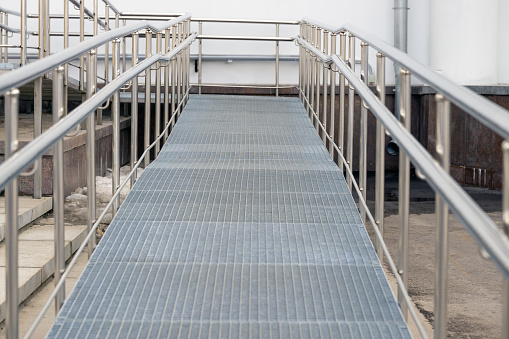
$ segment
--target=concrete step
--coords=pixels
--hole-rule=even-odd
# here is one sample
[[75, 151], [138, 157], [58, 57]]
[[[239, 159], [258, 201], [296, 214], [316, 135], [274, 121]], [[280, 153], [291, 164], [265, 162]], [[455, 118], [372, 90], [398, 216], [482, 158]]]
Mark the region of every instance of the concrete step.
[[[18, 228], [20, 229], [36, 219], [40, 217], [46, 213], [52, 210], [52, 197], [44, 197], [40, 199], [34, 199], [31, 197], [24, 196], [20, 196], [18, 204], [19, 208], [18, 217]], [[5, 197], [0, 197], [0, 241], [3, 241], [5, 238], [5, 221], [6, 217], [5, 212]]]
[[[28, 297], [54, 273], [55, 266], [54, 253], [54, 230], [53, 225], [35, 225], [22, 232], [19, 236], [19, 302], [21, 303]], [[66, 242], [65, 251], [66, 261], [77, 250], [85, 238], [86, 234], [86, 226], [69, 226], [65, 226], [65, 240]], [[0, 321], [4, 321], [6, 314], [6, 278], [5, 255], [5, 244], [0, 244]]]

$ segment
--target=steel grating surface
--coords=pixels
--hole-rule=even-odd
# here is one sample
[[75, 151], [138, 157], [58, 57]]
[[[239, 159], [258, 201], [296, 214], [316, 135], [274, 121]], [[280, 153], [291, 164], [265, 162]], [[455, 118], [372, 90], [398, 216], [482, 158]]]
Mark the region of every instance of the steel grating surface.
[[121, 207], [57, 318], [48, 338], [288, 338], [410, 338], [409, 333], [341, 173], [332, 161], [298, 99], [291, 98], [217, 96], [192, 96], [159, 156], [143, 173]]

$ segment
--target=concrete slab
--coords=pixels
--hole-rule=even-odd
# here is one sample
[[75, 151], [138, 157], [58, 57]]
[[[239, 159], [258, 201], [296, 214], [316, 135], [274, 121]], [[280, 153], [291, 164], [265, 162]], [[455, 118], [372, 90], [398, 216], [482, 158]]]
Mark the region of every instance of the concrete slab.
[[[36, 219], [40, 217], [46, 213], [52, 210], [52, 197], [44, 197], [40, 199], [33, 199], [32, 197], [20, 196], [18, 204], [19, 208], [18, 215], [18, 228], [20, 229]], [[5, 237], [5, 221], [6, 217], [5, 212], [5, 198], [0, 196], [0, 241], [3, 241]]]
[[[53, 235], [54, 231], [53, 226], [49, 225], [35, 225], [22, 233], [19, 237], [19, 299], [20, 303], [27, 298], [53, 274], [55, 268]], [[77, 250], [84, 239], [86, 235], [86, 226], [65, 226], [65, 236], [66, 244], [65, 251], [66, 261]], [[5, 245], [1, 243], [0, 248], [0, 321], [5, 320], [5, 308], [6, 290], [5, 283], [6, 279], [5, 262]]]

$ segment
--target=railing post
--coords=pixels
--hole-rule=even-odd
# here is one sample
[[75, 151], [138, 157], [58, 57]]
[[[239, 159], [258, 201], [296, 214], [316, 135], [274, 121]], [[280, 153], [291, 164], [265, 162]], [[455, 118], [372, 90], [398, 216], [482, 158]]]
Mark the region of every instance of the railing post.
[[[85, 6], [84, 4], [84, 0], [80, 0], [80, 21], [79, 25], [80, 29], [80, 42], [84, 42], [84, 34], [85, 34], [84, 30], [85, 30], [84, 26], [85, 14], [84, 10]], [[85, 91], [85, 85], [84, 87], [85, 77], [85, 70], [84, 57], [82, 54], [80, 57], [80, 63], [79, 84], [80, 82], [79, 88], [81, 92]]]
[[[54, 276], [56, 286], [65, 270], [65, 246], [64, 223], [64, 184], [63, 180], [64, 172], [63, 138], [55, 143], [53, 150], [53, 209], [55, 228], [54, 227], [55, 271]], [[58, 123], [63, 116], [64, 110], [63, 75], [64, 69], [61, 65], [53, 71], [53, 124]], [[55, 298], [55, 311], [58, 313], [65, 300], [65, 288], [62, 287]]]
[[[279, 95], [279, 41], [276, 41], [276, 49], [275, 72], [275, 81], [276, 93], [276, 97], [280, 96]], [[278, 24], [276, 24], [276, 37], [279, 37], [280, 25]]]
[[[113, 128], [112, 143], [112, 196], [116, 193], [120, 185], [120, 103], [119, 92], [116, 91], [113, 96], [112, 111], [112, 124]], [[120, 75], [120, 40], [116, 38], [113, 42], [113, 81]], [[118, 196], [113, 200], [112, 211], [112, 216], [115, 216], [120, 206], [120, 196]]]
[[[335, 100], [336, 82], [336, 78], [335, 65], [331, 63], [330, 80], [330, 112], [331, 120], [330, 131], [331, 135], [330, 152], [331, 157], [334, 162], [334, 156], [335, 150], [333, 145], [336, 140], [335, 133], [336, 135], [335, 129], [336, 125], [335, 118]], [[336, 41], [337, 37], [335, 33], [331, 33], [331, 49], [330, 54], [335, 56], [336, 52]]]
[[[18, 181], [15, 177], [5, 188], [5, 192], [6, 232], [6, 323], [7, 329], [6, 338], [11, 339], [18, 339]], [[18, 121], [19, 89], [13, 89], [5, 93], [5, 133], [6, 137], [5, 148], [6, 159], [12, 157], [18, 149]]]
[[[69, 47], [69, 1], [64, 1], [64, 38], [63, 42], [64, 48], [65, 49]], [[68, 75], [69, 73], [68, 68], [68, 64], [65, 64], [64, 67], [64, 115], [67, 115], [68, 107]]]
[[20, 63], [22, 66], [26, 64], [27, 60], [27, 0], [21, 0], [20, 23], [21, 27], [20, 32], [21, 49], [20, 58]]
[[[316, 130], [319, 135], [321, 134], [321, 129], [319, 126], [319, 120], [321, 119], [320, 110], [320, 94], [321, 70], [322, 66], [318, 56], [315, 56], [315, 75], [316, 79], [315, 80], [316, 84], [315, 89], [316, 94], [315, 107], [316, 118], [315, 125]], [[319, 50], [321, 49], [321, 28], [317, 27], [316, 30], [316, 43], [315, 47]]]
[[[167, 62], [166, 66], [164, 69], [165, 73], [164, 74], [164, 126], [166, 127], [169, 121], [169, 84], [170, 78], [169, 80], [170, 74], [170, 62]], [[169, 53], [171, 49], [170, 44], [170, 30], [169, 28], [165, 30], [165, 50], [164, 54]], [[168, 129], [165, 128], [164, 137], [163, 139], [165, 144], [168, 137]]]
[[[3, 45], [8, 45], [8, 31], [6, 30], [2, 30]], [[4, 63], [8, 63], [8, 56], [9, 52], [8, 51], [8, 47], [4, 47], [3, 50], [3, 61]], [[6, 25], [8, 25], [8, 13], [3, 13], [3, 23]]]
[[[185, 67], [184, 71], [185, 77], [185, 88], [183, 93], [185, 97], [184, 98], [184, 105], [186, 105], [189, 99], [189, 96], [187, 95], [190, 85], [189, 87], [190, 81], [190, 72], [189, 74], [190, 68], [190, 48], [188, 45], [185, 49]], [[190, 20], [186, 20], [186, 33], [185, 38], [189, 37], [190, 35]]]
[[[109, 42], [107, 42], [104, 46], [104, 51], [105, 55], [104, 60], [104, 85], [107, 85], [109, 82]], [[109, 28], [109, 8], [110, 8], [109, 4], [105, 4], [105, 32], [108, 32]], [[103, 120], [102, 119], [102, 109], [98, 109], [97, 112], [97, 125], [102, 125]]]
[[[175, 101], [176, 93], [176, 56], [174, 56], [171, 60], [171, 117], [171, 126], [172, 130], [175, 124], [175, 119], [176, 119], [174, 115], [176, 108], [176, 99]], [[176, 46], [177, 25], [172, 26], [172, 32], [171, 36], [172, 40], [172, 48], [173, 50]]]
[[[145, 101], [144, 138], [144, 148], [148, 149], [150, 142], [150, 125], [151, 103], [151, 66], [145, 70]], [[145, 59], [151, 56], [152, 47], [151, 45], [152, 33], [150, 30], [146, 30], [145, 34], [146, 38], [146, 44]], [[147, 168], [150, 163], [150, 152], [147, 153], [144, 159], [144, 167]]]
[[[316, 56], [314, 56], [310, 51], [310, 66], [311, 70], [310, 74], [310, 110], [311, 120], [315, 125], [314, 120], [316, 119], [313, 113], [315, 109], [315, 86], [316, 74], [315, 76], [316, 68], [315, 66], [316, 62]], [[316, 46], [316, 31], [315, 26], [311, 26], [311, 44], [312, 46]]]
[[[435, 244], [435, 281], [434, 324], [434, 338], [447, 338], [447, 299], [448, 277], [448, 222], [449, 212], [447, 203], [444, 202], [438, 194], [436, 194], [436, 212], [437, 224]], [[450, 164], [450, 103], [442, 94], [436, 94], [436, 101], [437, 105], [436, 148], [437, 160], [446, 172], [449, 172]]]
[[[367, 167], [367, 118], [367, 108], [363, 100], [361, 98], [360, 136], [359, 168], [359, 188], [362, 194], [363, 201], [366, 201]], [[365, 42], [361, 40], [361, 79], [367, 87], [368, 84], [368, 61], [369, 45]], [[366, 220], [366, 212], [362, 204], [360, 204], [359, 209], [361, 219], [364, 223]]]
[[[137, 76], [132, 79], [131, 102], [131, 150], [130, 165], [131, 171], [136, 164], [137, 160], [138, 132], [138, 78]], [[139, 32], [134, 32], [132, 39], [132, 68], [138, 64], [139, 42]], [[132, 189], [136, 180], [136, 172], [131, 178], [130, 185]]]
[[[503, 213], [503, 225], [505, 234], [509, 237], [509, 140], [505, 140], [502, 144], [503, 158], [503, 203], [502, 209]], [[502, 338], [509, 338], [509, 280], [504, 276], [503, 285], [503, 293], [502, 297], [503, 299], [502, 308], [503, 306], [502, 315]]]
[[[87, 206], [88, 210], [87, 227], [87, 234], [91, 231], [93, 225], [96, 219], [96, 200], [95, 149], [95, 111], [86, 118], [87, 140], [86, 138], [87, 156]], [[91, 85], [95, 83], [95, 72], [89, 71], [87, 74], [87, 99], [92, 97], [96, 91], [96, 87]], [[96, 54], [96, 50], [91, 50], [87, 55], [87, 70], [95, 70]], [[96, 237], [92, 236], [89, 241], [88, 246], [88, 257], [90, 258], [95, 247], [96, 241]]]
[[[181, 100], [181, 93], [182, 71], [182, 52], [181, 52], [176, 56], [177, 60], [176, 64], [177, 72], [176, 86], [177, 88], [177, 100], [177, 102], [176, 100], [177, 107]], [[182, 22], [178, 23], [177, 38], [177, 45], [180, 44], [181, 40], [182, 26]], [[177, 112], [176, 116], [177, 120], [180, 115], [180, 107], [177, 111]]]
[[[303, 59], [303, 49], [302, 45], [299, 45], [299, 99], [303, 100], [302, 94], [303, 88], [303, 64], [304, 66]], [[299, 23], [299, 36], [303, 39], [305, 39], [303, 32], [303, 23]]]
[[[306, 48], [306, 75], [305, 73], [306, 81], [306, 92], [305, 97], [306, 95], [307, 102], [306, 109], [307, 107], [307, 112], [311, 120], [312, 123], [313, 121], [313, 116], [311, 112], [311, 105], [310, 107], [311, 99], [311, 94], [312, 90], [311, 86], [312, 68], [311, 62], [312, 58], [311, 51]], [[312, 28], [310, 24], [306, 24], [306, 41], [311, 44], [312, 44], [311, 33]]]
[[[353, 141], [354, 119], [354, 108], [355, 94], [354, 89], [351, 84], [349, 84], [348, 97], [348, 120], [347, 143], [347, 167], [348, 165], [353, 172]], [[349, 34], [349, 55], [348, 62], [349, 66], [353, 73], [355, 73], [355, 37], [353, 34]], [[352, 192], [352, 178], [349, 174], [346, 179], [349, 190]]]
[[[198, 94], [202, 94], [202, 47], [203, 49], [202, 43], [202, 39], [199, 39], [198, 44], [199, 42], [198, 51]], [[199, 30], [198, 35], [202, 35], [203, 24], [200, 20], [199, 25]]]
[[[375, 190], [375, 221], [383, 239], [384, 229], [384, 198], [385, 184], [384, 180], [385, 176], [385, 129], [381, 122], [377, 118], [376, 129], [376, 167]], [[377, 53], [377, 89], [378, 97], [382, 104], [385, 105], [386, 90], [385, 83], [385, 57], [382, 53]], [[383, 263], [383, 251], [382, 242], [377, 238], [375, 241], [375, 247], [380, 263]]]
[[[157, 61], [156, 66], [156, 94], [155, 101], [155, 140], [159, 137], [160, 132], [161, 116], [161, 63]], [[162, 45], [162, 32], [156, 32], [156, 53], [159, 54], [161, 53]], [[157, 141], [155, 147], [155, 156], [156, 158], [160, 150], [160, 143], [161, 142]]]
[[[408, 316], [408, 307], [404, 301], [402, 289], [408, 289], [408, 253], [409, 213], [409, 200], [410, 178], [410, 162], [408, 157], [404, 152], [400, 152], [399, 159], [399, 221], [400, 225], [399, 234], [399, 250], [398, 271], [405, 286], [398, 286], [398, 302], [405, 321]], [[410, 73], [409, 71], [401, 69], [401, 85], [400, 108], [400, 120], [402, 125], [409, 131], [411, 126], [411, 104], [410, 100], [411, 96]]]
[[50, 0], [43, 0], [45, 9], [44, 10], [44, 56], [49, 56], [50, 54]]
[[[310, 100], [309, 91], [309, 84], [310, 72], [309, 68], [310, 52], [306, 47], [303, 52], [304, 54], [304, 67], [303, 65], [304, 73], [304, 94], [303, 103], [305, 104], [308, 115], [311, 118], [309, 106], [309, 98]], [[303, 32], [305, 41], [309, 42], [310, 41], [309, 36], [309, 24], [305, 24], [303, 28]]]
[[[328, 70], [328, 66], [324, 62], [323, 67], [323, 107], [322, 111], [324, 127], [325, 128], [322, 135], [322, 141], [327, 148], [327, 139], [326, 134], [331, 132], [327, 132], [328, 122], [331, 125], [334, 124], [327, 118], [327, 114], [328, 84], [329, 77]], [[327, 30], [323, 30], [323, 51], [325, 55], [328, 55], [328, 35], [329, 35]]]
[[[340, 151], [344, 156], [345, 154], [344, 143], [345, 135], [345, 77], [341, 72], [339, 75], [339, 122], [338, 143], [339, 143], [338, 147]], [[340, 35], [340, 59], [346, 62], [346, 32], [341, 30]], [[338, 164], [341, 171], [343, 172], [344, 166], [343, 159], [340, 157], [338, 157]]]

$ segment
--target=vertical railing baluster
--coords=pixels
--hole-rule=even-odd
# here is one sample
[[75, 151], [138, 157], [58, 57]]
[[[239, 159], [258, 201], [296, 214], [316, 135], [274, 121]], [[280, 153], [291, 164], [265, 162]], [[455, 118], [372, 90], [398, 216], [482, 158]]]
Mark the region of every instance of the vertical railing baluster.
[[[185, 69], [186, 75], [186, 94], [187, 92], [185, 104], [186, 102], [186, 105], [189, 100], [189, 95], [188, 91], [190, 87], [190, 46], [187, 46], [186, 49], [186, 71]], [[186, 38], [190, 36], [191, 34], [191, 21], [187, 19], [187, 34]]]
[[[106, 86], [109, 82], [109, 42], [107, 42], [104, 46], [104, 54], [105, 52], [104, 61], [104, 86]], [[105, 28], [105, 32], [108, 32], [109, 28], [109, 9], [110, 7], [107, 3], [105, 6], [105, 22], [104, 20]], [[102, 109], [98, 109], [97, 112], [97, 122], [96, 120], [97, 125], [102, 125]]]
[[[348, 120], [347, 143], [347, 167], [348, 165], [353, 172], [353, 141], [354, 119], [354, 110], [355, 94], [353, 86], [349, 83], [348, 98]], [[348, 62], [349, 66], [353, 73], [355, 73], [355, 37], [353, 34], [349, 34], [349, 55]], [[347, 185], [351, 193], [352, 191], [352, 178], [349, 174], [346, 179], [347, 179]]]
[[[177, 74], [176, 84], [177, 90], [177, 95], [176, 99], [177, 108], [181, 100], [181, 91], [182, 73], [182, 69], [181, 65], [182, 59], [182, 52], [181, 52], [176, 56], [177, 60], [176, 62]], [[177, 45], [180, 44], [182, 31], [182, 22], [178, 23], [177, 36]], [[177, 110], [176, 118], [178, 119], [179, 118], [181, 109], [179, 107]]]
[[[86, 139], [87, 173], [87, 207], [88, 211], [87, 226], [87, 233], [90, 232], [96, 219], [96, 204], [95, 159], [95, 111], [86, 118], [86, 125], [87, 135]], [[87, 99], [92, 97], [95, 94], [96, 88], [90, 85], [95, 83], [94, 78], [96, 78], [94, 72], [87, 72]], [[91, 50], [87, 55], [87, 69], [91, 70], [95, 69], [94, 65], [96, 61], [96, 50]], [[90, 258], [93, 252], [96, 242], [96, 237], [92, 236], [89, 241], [87, 250], [88, 252], [88, 257]]]
[[[138, 75], [132, 79], [131, 102], [131, 150], [130, 165], [131, 171], [137, 163], [138, 129]], [[134, 67], [138, 64], [139, 44], [139, 32], [134, 32], [132, 39], [132, 67]], [[136, 171], [131, 178], [130, 184], [132, 189], [136, 180]]]
[[[161, 116], [161, 63], [157, 61], [156, 66], [156, 94], [155, 101], [155, 140], [159, 137], [160, 132]], [[162, 46], [162, 32], [156, 32], [156, 54], [160, 54]], [[160, 143], [161, 142], [157, 141], [155, 147], [155, 156], [156, 158], [160, 150]]]
[[[148, 149], [150, 144], [150, 140], [151, 102], [151, 66], [145, 70], [145, 100], [144, 135], [144, 149]], [[148, 28], [145, 33], [146, 41], [146, 45], [145, 58], [150, 58], [152, 49], [151, 41], [152, 37], [152, 33]], [[147, 153], [144, 159], [144, 167], [147, 168], [150, 163], [150, 152]]]
[[[310, 65], [311, 69], [310, 84], [310, 108], [311, 112], [310, 113], [313, 124], [316, 125], [315, 120], [316, 119], [313, 113], [314, 110], [316, 113], [315, 106], [315, 95], [316, 65], [315, 67], [316, 61], [316, 56], [314, 56], [310, 51]], [[312, 26], [311, 29], [311, 45], [316, 47], [316, 26]]]
[[[6, 245], [6, 258], [5, 262], [6, 268], [6, 319], [5, 323], [7, 327], [6, 338], [11, 339], [17, 339], [19, 330], [18, 325], [18, 244], [18, 181], [15, 177], [5, 188], [5, 195], [6, 231], [5, 239]], [[12, 89], [4, 94], [5, 102], [5, 155], [6, 159], [10, 158], [14, 155], [18, 148], [18, 123], [19, 95], [20, 93], [18, 89]]]
[[[410, 168], [410, 162], [408, 156], [404, 152], [400, 152], [399, 163], [399, 200], [399, 250], [398, 271], [405, 286], [398, 286], [398, 302], [405, 321], [408, 317], [408, 307], [404, 301], [402, 289], [408, 289], [408, 253], [409, 213]], [[401, 69], [401, 85], [400, 108], [400, 120], [402, 125], [409, 131], [411, 126], [411, 109], [410, 100], [411, 96], [410, 77], [410, 72]]]
[[[304, 63], [303, 58], [303, 46], [299, 44], [299, 99], [303, 101], [303, 95], [302, 97], [303, 87], [303, 82], [304, 84], [303, 77], [303, 67]], [[303, 23], [299, 23], [299, 36], [303, 39], [305, 39], [303, 32]]]
[[[331, 133], [326, 129], [331, 123], [328, 118], [327, 114], [328, 110], [327, 108], [328, 90], [328, 81], [329, 77], [328, 70], [329, 66], [325, 63], [323, 63], [323, 103], [322, 114], [323, 118], [324, 130], [322, 133], [322, 140], [326, 148], [328, 143], [327, 140], [327, 133]], [[327, 30], [323, 30], [323, 51], [325, 55], [328, 55], [328, 37], [329, 35]]]
[[[112, 111], [112, 124], [113, 128], [112, 143], [112, 194], [115, 194], [120, 185], [120, 102], [119, 91], [117, 91], [113, 94]], [[120, 75], [120, 39], [115, 39], [113, 42], [113, 81]], [[115, 216], [120, 206], [120, 196], [118, 196], [113, 200], [112, 211], [112, 216]]]
[[[344, 142], [345, 140], [345, 81], [345, 77], [340, 71], [339, 78], [339, 116], [338, 147], [341, 153], [345, 156]], [[341, 30], [340, 35], [340, 59], [346, 62], [346, 32]], [[342, 158], [338, 156], [338, 165], [342, 173], [344, 169], [344, 163]]]
[[[367, 108], [364, 101], [361, 98], [360, 134], [359, 168], [359, 187], [363, 200], [366, 201], [367, 167], [367, 122]], [[367, 87], [368, 84], [368, 61], [369, 45], [363, 41], [361, 43], [361, 79]], [[361, 219], [364, 223], [366, 220], [366, 212], [362, 203], [359, 208]]]
[[[84, 41], [85, 28], [84, 27], [85, 14], [84, 10], [85, 6], [84, 4], [84, 0], [80, 0], [80, 21], [79, 26], [80, 42]], [[80, 54], [80, 60], [79, 81], [80, 85], [79, 86], [80, 91], [84, 92], [85, 90], [85, 71], [84, 56]]]
[[[3, 61], [4, 63], [8, 63], [9, 57], [9, 52], [8, 47], [4, 47], [3, 50]], [[8, 45], [8, 32], [7, 30], [3, 30], [2, 34], [3, 38], [3, 43], [4, 45]], [[7, 27], [8, 23], [8, 13], [3, 13], [3, 18], [4, 18], [3, 22]]]
[[[375, 221], [379, 229], [381, 235], [383, 240], [384, 228], [384, 198], [385, 184], [384, 180], [385, 176], [385, 129], [381, 122], [377, 118], [376, 129], [376, 161], [375, 195]], [[377, 53], [377, 91], [378, 97], [382, 104], [385, 105], [386, 90], [385, 81], [385, 57], [382, 53]], [[377, 238], [375, 241], [375, 248], [380, 262], [383, 262], [384, 253], [383, 252], [382, 241]]]
[[[176, 93], [176, 56], [174, 56], [171, 60], [171, 117], [172, 115], [171, 122], [171, 126], [172, 130], [175, 124], [175, 118], [174, 114], [176, 109], [176, 99], [175, 101]], [[172, 44], [171, 45], [173, 50], [175, 48], [176, 44], [177, 25], [172, 26], [172, 32], [171, 36], [172, 40]]]
[[20, 55], [20, 63], [22, 66], [26, 64], [27, 60], [27, 0], [21, 0], [20, 23], [20, 42], [21, 46]]
[[[275, 81], [276, 93], [276, 97], [280, 96], [279, 95], [279, 66], [280, 68], [279, 61], [279, 57], [280, 59], [279, 52], [279, 41], [276, 41], [276, 51], [275, 56], [276, 54], [275, 67]], [[279, 37], [280, 31], [280, 25], [278, 24], [276, 24], [276, 37]]]
[[[64, 174], [64, 161], [63, 138], [55, 143], [53, 150], [53, 200], [54, 230], [55, 269], [54, 276], [56, 286], [65, 270], [65, 246], [64, 223], [64, 184], [63, 180]], [[63, 88], [63, 75], [64, 69], [61, 65], [53, 71], [53, 124], [58, 123], [63, 116], [64, 107]], [[55, 308], [57, 314], [65, 301], [65, 288], [62, 286], [55, 299]]]
[[[64, 49], [67, 49], [69, 46], [69, 0], [64, 0], [64, 39], [63, 41]], [[68, 75], [69, 73], [68, 68], [68, 64], [65, 64], [64, 67], [64, 117], [68, 112]], [[94, 18], [94, 35], [97, 34], [95, 22], [96, 18]]]
[[[169, 100], [170, 100], [169, 96], [170, 66], [171, 62], [167, 62], [164, 71], [165, 71], [164, 78], [164, 126], [166, 127], [169, 121], [170, 112], [169, 111]], [[165, 50], [164, 54], [169, 53], [171, 49], [170, 44], [170, 30], [168, 27], [165, 31]], [[168, 129], [165, 128], [164, 137], [164, 144], [168, 137]]]
[[[447, 338], [447, 299], [448, 277], [448, 222], [449, 212], [447, 203], [436, 193], [436, 217], [437, 221], [435, 237], [435, 287], [434, 320], [434, 338]], [[450, 102], [442, 94], [436, 94], [437, 111], [436, 140], [436, 149], [437, 159], [440, 165], [447, 172], [449, 172], [450, 166]]]
[[[203, 43], [202, 39], [199, 39], [198, 44], [199, 42], [198, 49], [198, 85], [199, 83], [198, 90], [198, 94], [202, 94], [202, 73], [203, 75], [202, 68], [202, 55]], [[199, 30], [198, 34], [202, 36], [203, 24], [200, 20], [199, 25]]]
[[[504, 233], [509, 237], [509, 140], [505, 140], [502, 144], [503, 160], [503, 203], [502, 208], [503, 216], [502, 214]], [[503, 277], [503, 292], [502, 296], [503, 300], [502, 305], [502, 338], [509, 338], [509, 281], [507, 277]]]
[[[306, 48], [306, 74], [305, 72], [306, 80], [306, 95], [307, 102], [306, 106], [308, 115], [310, 118], [312, 123], [313, 117], [311, 111], [310, 102], [311, 104], [311, 75], [312, 77], [311, 70], [312, 69], [311, 62], [312, 56], [310, 50]], [[312, 28], [310, 24], [306, 24], [306, 41], [311, 44], [312, 44], [311, 34], [311, 30]]]
[[[334, 149], [333, 145], [336, 140], [336, 134], [335, 130], [336, 126], [335, 115], [336, 81], [336, 77], [335, 66], [332, 62], [330, 73], [330, 131], [331, 141], [329, 147], [332, 160], [334, 160], [335, 149]], [[330, 55], [336, 55], [336, 44], [337, 36], [335, 33], [331, 33], [331, 46]]]
[[[322, 68], [320, 60], [317, 55], [315, 58], [315, 81], [316, 85], [315, 86], [316, 97], [315, 102], [315, 110], [316, 116], [315, 127], [319, 135], [322, 134], [321, 128], [319, 126], [319, 122], [322, 118], [321, 119], [320, 100], [320, 92], [321, 84], [320, 86], [321, 78], [321, 68]], [[319, 50], [321, 49], [321, 28], [317, 27], [316, 30], [316, 43], [315, 47]]]

